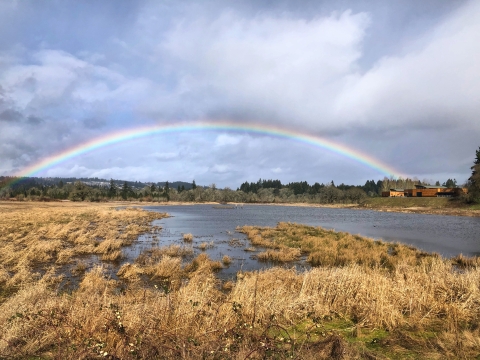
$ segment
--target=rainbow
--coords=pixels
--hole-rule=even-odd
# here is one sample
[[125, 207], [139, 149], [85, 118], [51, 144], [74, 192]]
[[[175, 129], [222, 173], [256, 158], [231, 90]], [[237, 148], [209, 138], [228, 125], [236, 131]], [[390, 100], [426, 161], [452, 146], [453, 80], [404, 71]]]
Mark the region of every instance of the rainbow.
[[244, 132], [281, 138], [319, 147], [344, 156], [375, 170], [388, 177], [405, 177], [397, 170], [364, 153], [327, 139], [291, 130], [268, 125], [252, 124], [241, 124], [224, 121], [209, 121], [205, 122], [186, 123], [140, 127], [127, 129], [107, 134], [96, 138], [68, 149], [46, 158], [30, 166], [15, 174], [17, 178], [8, 185], [10, 185], [21, 180], [21, 178], [34, 176], [40, 172], [53, 167], [65, 161], [100, 148], [130, 140], [142, 138], [148, 136], [159, 134], [165, 134], [196, 131], [215, 131]]

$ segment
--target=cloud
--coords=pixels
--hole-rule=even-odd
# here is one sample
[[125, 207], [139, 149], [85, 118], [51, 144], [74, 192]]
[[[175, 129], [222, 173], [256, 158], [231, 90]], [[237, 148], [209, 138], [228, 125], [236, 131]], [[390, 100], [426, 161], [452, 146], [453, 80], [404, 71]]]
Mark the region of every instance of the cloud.
[[357, 125], [371, 126], [376, 128], [389, 127], [415, 129], [431, 129], [461, 127], [474, 127], [480, 129], [478, 118], [480, 107], [478, 96], [480, 92], [480, 75], [477, 61], [480, 57], [480, 3], [474, 2], [459, 11], [447, 21], [435, 28], [405, 54], [401, 56], [389, 56], [381, 58], [372, 69], [364, 74], [352, 74], [348, 81], [349, 85], [335, 101], [336, 114], [341, 120], [354, 119]]
[[219, 147], [235, 145], [239, 144], [242, 140], [242, 137], [233, 135], [223, 134], [221, 134], [216, 137], [215, 142], [215, 146]]
[[214, 164], [209, 170], [213, 173], [219, 174], [223, 174], [227, 173], [231, 171], [230, 166], [225, 164]]
[[[247, 1], [241, 3], [210, 0], [205, 2], [141, 2], [122, 8], [105, 5], [92, 15], [90, 4], [74, 6], [69, 2], [62, 5], [64, 17], [58, 22], [57, 7], [17, 2], [13, 5], [0, 4], [0, 29], [10, 36], [0, 36], [0, 135], [1, 171], [29, 165], [38, 160], [111, 132], [156, 123], [176, 123], [180, 121], [229, 120], [233, 122], [266, 124], [319, 136], [363, 152], [420, 178], [435, 174], [468, 172], [480, 133], [479, 110], [480, 76], [477, 61], [480, 56], [480, 3], [460, 1], [454, 6], [411, 1], [377, 6], [376, 2], [364, 1], [277, 3]], [[155, 180], [195, 178], [198, 182], [223, 184], [236, 187], [239, 181], [281, 177], [283, 182], [301, 180], [346, 182], [384, 175], [326, 151], [267, 136], [221, 132], [197, 132], [137, 140], [101, 149], [66, 163], [62, 170], [66, 174], [97, 174], [150, 181]], [[65, 23], [83, 24], [65, 31]]]
[[34, 115], [29, 115], [27, 119], [27, 122], [30, 124], [34, 125], [38, 125], [43, 122], [43, 119]]
[[[124, 111], [129, 113], [139, 97], [143, 97], [149, 81], [138, 78], [125, 76], [107, 67], [91, 63], [62, 50], [43, 49], [38, 51], [12, 52], [3, 55], [8, 61], [0, 61], [0, 95], [8, 108], [0, 112], [0, 121], [4, 124], [0, 133], [0, 141], [12, 148], [16, 148], [20, 153], [25, 148], [34, 148], [35, 152], [31, 154], [32, 162], [41, 157], [48, 156], [99, 135], [108, 127], [111, 132], [118, 124], [118, 119]], [[27, 130], [23, 126], [35, 126], [35, 131]]]
[[13, 109], [6, 109], [0, 113], [0, 121], [15, 122], [21, 120], [23, 117], [21, 113]]
[[357, 61], [361, 55], [361, 43], [370, 20], [366, 13], [353, 14], [348, 11], [310, 20], [286, 17], [277, 18], [259, 15], [253, 18], [244, 18], [232, 11], [227, 11], [216, 20], [202, 19], [178, 22], [174, 28], [168, 32], [160, 46], [162, 54], [166, 53], [171, 61], [178, 64], [175, 68], [181, 68], [177, 89], [179, 99], [203, 97], [203, 101], [198, 102], [190, 112], [194, 114], [244, 114], [242, 121], [249, 120], [246, 115], [254, 118], [273, 119], [278, 123], [289, 124], [293, 121], [302, 123], [305, 128], [316, 127], [320, 121], [323, 127], [330, 127], [321, 120], [330, 116], [330, 104], [343, 85], [343, 77], [355, 70]]
[[177, 152], [157, 152], [151, 155], [151, 156], [155, 158], [156, 160], [161, 161], [165, 161], [174, 160], [179, 158], [179, 153]]
[[104, 119], [98, 118], [90, 117], [83, 120], [83, 125], [87, 128], [94, 129], [98, 129], [103, 127], [106, 125], [106, 121]]
[[343, 133], [360, 129], [387, 131], [392, 127], [399, 128], [408, 126], [412, 129], [450, 128], [454, 126], [480, 126], [475, 118], [480, 106], [476, 98], [480, 88], [476, 59], [480, 57], [480, 26], [477, 20], [480, 15], [479, 3], [471, 2], [423, 35], [396, 48], [397, 54], [380, 57], [366, 70], [359, 65], [365, 51], [364, 44], [371, 23], [375, 20], [366, 12], [354, 13], [350, 11], [307, 19], [288, 14], [273, 16], [268, 13], [259, 13], [251, 18], [233, 10], [224, 11], [216, 18], [199, 15], [194, 18], [180, 18], [164, 36], [153, 52], [176, 80], [174, 88], [167, 95], [158, 92], [139, 107], [152, 117], [177, 113], [193, 118], [226, 118], [240, 122], [265, 122], [312, 131], [318, 134], [337, 136]]

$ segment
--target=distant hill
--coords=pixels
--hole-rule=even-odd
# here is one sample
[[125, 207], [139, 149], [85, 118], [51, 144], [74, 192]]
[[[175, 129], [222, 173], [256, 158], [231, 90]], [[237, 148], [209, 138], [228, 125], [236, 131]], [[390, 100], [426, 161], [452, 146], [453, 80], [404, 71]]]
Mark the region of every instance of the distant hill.
[[[110, 179], [105, 179], [96, 177], [92, 178], [59, 177], [27, 177], [16, 183], [13, 186], [14, 190], [19, 187], [24, 186], [28, 188], [36, 186], [49, 186], [56, 185], [61, 181], [65, 184], [80, 181], [90, 186], [107, 187], [110, 185]], [[132, 188], [137, 189], [141, 189], [146, 186], [150, 186], [153, 184], [158, 187], [164, 187], [167, 182], [145, 182], [122, 180], [112, 179], [117, 187], [121, 187], [126, 182]], [[177, 181], [169, 182], [169, 187], [177, 189], [178, 186], [183, 187], [187, 190], [192, 188], [192, 182]], [[9, 179], [9, 177], [0, 176], [0, 184], [5, 180]]]

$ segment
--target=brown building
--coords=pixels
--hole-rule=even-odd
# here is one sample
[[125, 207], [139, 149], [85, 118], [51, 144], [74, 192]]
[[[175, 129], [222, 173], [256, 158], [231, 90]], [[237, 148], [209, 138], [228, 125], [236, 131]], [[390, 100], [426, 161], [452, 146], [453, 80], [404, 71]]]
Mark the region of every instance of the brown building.
[[415, 185], [415, 189], [406, 189], [404, 196], [409, 197], [453, 197], [458, 196], [464, 193], [467, 193], [467, 189], [463, 188], [448, 188], [444, 186], [417, 185]]
[[454, 197], [459, 196], [467, 193], [467, 188], [448, 188], [444, 186], [417, 185], [415, 184], [415, 189], [391, 189], [388, 191], [382, 192], [382, 197]]
[[382, 193], [382, 197], [404, 197], [405, 190], [403, 189], [390, 189], [389, 191], [383, 192]]

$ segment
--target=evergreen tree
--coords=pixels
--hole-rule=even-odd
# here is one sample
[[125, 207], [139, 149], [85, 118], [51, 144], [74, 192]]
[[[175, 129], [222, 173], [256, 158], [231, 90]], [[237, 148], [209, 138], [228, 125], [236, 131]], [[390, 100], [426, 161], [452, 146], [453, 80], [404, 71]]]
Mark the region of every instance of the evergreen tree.
[[196, 182], [195, 184], [195, 180], [193, 180], [192, 184], [192, 188], [194, 191], [197, 187]]
[[81, 181], [77, 181], [74, 185], [72, 192], [70, 194], [70, 199], [73, 201], [84, 201], [90, 193], [91, 189]]
[[476, 152], [476, 157], [474, 161], [474, 165], [471, 167], [472, 171], [472, 175], [469, 179], [468, 190], [470, 199], [475, 202], [480, 202], [480, 146], [479, 148]]
[[125, 181], [121, 190], [121, 195], [124, 200], [126, 200], [128, 197], [131, 191], [131, 189], [126, 181]]
[[113, 179], [110, 180], [110, 185], [108, 190], [108, 194], [109, 198], [111, 198], [115, 197], [117, 193], [117, 189]]
[[152, 184], [150, 188], [150, 190], [153, 197], [154, 191], [155, 193], [157, 189], [156, 188], [155, 184]]
[[169, 183], [170, 182], [166, 181], [164, 190], [164, 194], [167, 201], [171, 200], [170, 199], [169, 190]]
[[455, 188], [457, 187], [457, 183], [456, 179], [449, 179], [442, 185], [445, 186], [448, 188]]

